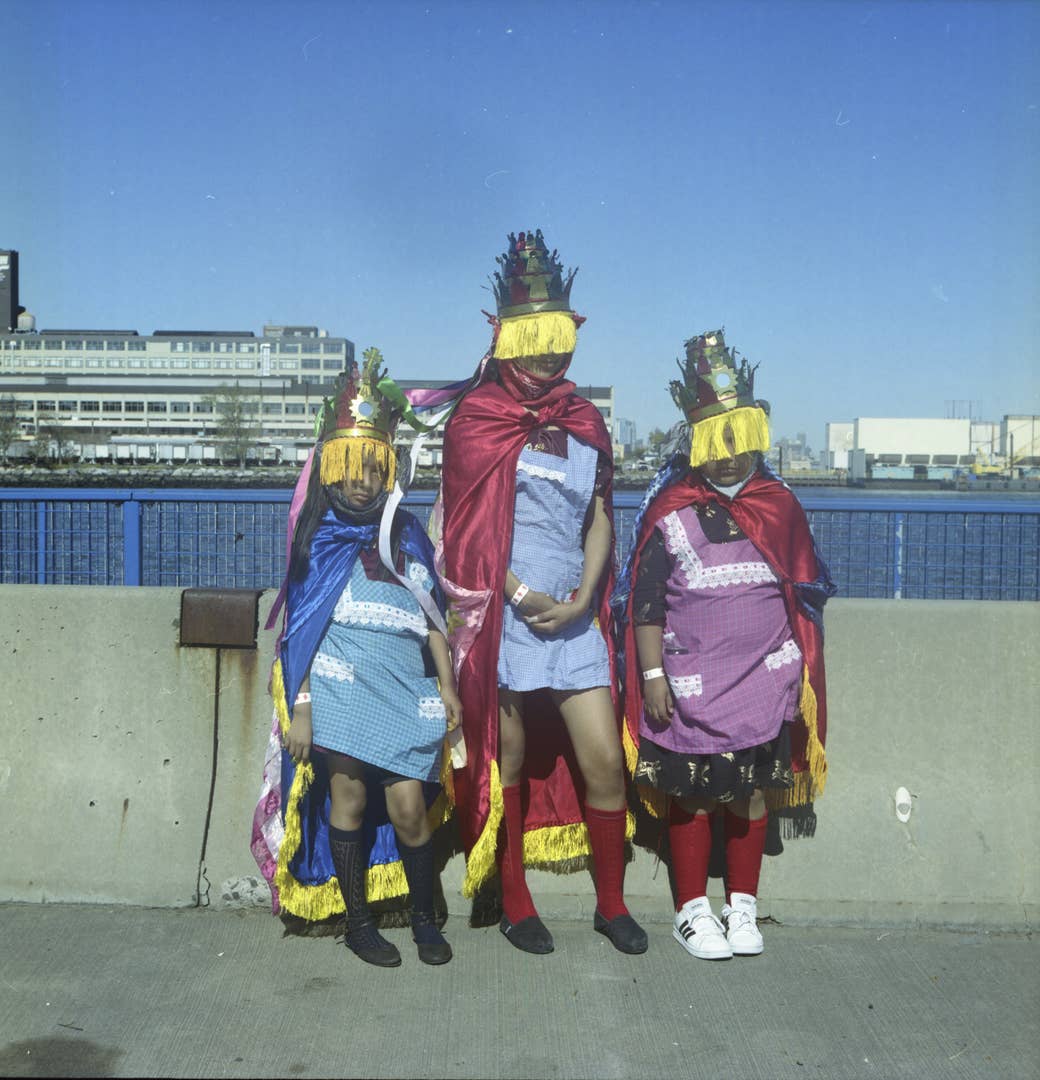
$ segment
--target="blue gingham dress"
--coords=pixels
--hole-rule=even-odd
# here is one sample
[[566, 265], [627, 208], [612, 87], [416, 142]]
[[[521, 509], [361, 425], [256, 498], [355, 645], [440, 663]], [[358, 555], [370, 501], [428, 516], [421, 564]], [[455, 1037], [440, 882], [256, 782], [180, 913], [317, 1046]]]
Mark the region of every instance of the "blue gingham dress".
[[[567, 459], [525, 447], [518, 460], [512, 546], [509, 565], [521, 583], [564, 601], [581, 582], [584, 559], [581, 530], [594, 491], [598, 450], [567, 434]], [[539, 634], [530, 629], [511, 604], [505, 604], [498, 668], [498, 686], [517, 691], [527, 691], [546, 687], [561, 690], [577, 690], [609, 685], [609, 660], [603, 636], [593, 622], [593, 610], [555, 636]]]
[[[446, 721], [436, 677], [426, 676], [422, 648], [428, 636], [426, 617], [411, 592], [399, 584], [368, 579], [359, 556], [335, 608], [328, 628], [309, 668], [314, 744], [413, 779], [437, 782]], [[429, 591], [434, 583], [423, 564], [406, 557], [405, 573]]]

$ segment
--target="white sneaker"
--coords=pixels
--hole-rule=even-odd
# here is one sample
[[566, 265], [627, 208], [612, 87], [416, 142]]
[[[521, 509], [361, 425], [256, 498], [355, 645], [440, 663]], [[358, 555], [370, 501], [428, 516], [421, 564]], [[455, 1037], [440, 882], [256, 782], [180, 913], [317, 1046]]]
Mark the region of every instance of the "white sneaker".
[[709, 900], [705, 895], [686, 902], [675, 916], [672, 935], [691, 955], [702, 959], [715, 960], [730, 959], [734, 952], [726, 938], [723, 926], [712, 912]]
[[757, 927], [757, 900], [753, 895], [735, 892], [731, 894], [731, 903], [723, 906], [721, 914], [726, 927], [726, 938], [734, 955], [757, 955], [762, 953], [764, 948], [763, 938]]

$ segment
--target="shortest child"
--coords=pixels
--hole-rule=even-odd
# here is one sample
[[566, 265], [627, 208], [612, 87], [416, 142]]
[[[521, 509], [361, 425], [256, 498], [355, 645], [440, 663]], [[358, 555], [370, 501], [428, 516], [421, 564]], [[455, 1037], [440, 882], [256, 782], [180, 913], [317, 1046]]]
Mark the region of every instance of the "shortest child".
[[[636, 521], [636, 540], [618, 603], [626, 607], [626, 714], [638, 730], [639, 758], [634, 778], [649, 809], [667, 820], [677, 902], [672, 936], [693, 956], [711, 960], [762, 953], [764, 941], [757, 927], [757, 894], [767, 823], [767, 806], [805, 806], [822, 792], [825, 779], [825, 711], [821, 608], [834, 589], [816, 550], [803, 510], [791, 490], [766, 467], [761, 455], [769, 446], [767, 415], [753, 395], [753, 370], [726, 347], [721, 330], [688, 340], [682, 382], [671, 383], [673, 397], [691, 424], [691, 456], [676, 455], [654, 479]], [[726, 904], [717, 918], [706, 894], [712, 839], [711, 814], [722, 813], [725, 840]]]
[[[462, 716], [446, 640], [440, 629], [443, 604], [433, 566], [433, 550], [415, 517], [398, 509], [391, 524], [389, 566], [379, 557], [380, 524], [397, 465], [391, 439], [399, 415], [379, 390], [381, 356], [372, 348], [360, 373], [355, 363], [334, 403], [328, 403], [292, 539], [287, 584], [286, 621], [273, 685], [288, 706], [282, 722], [284, 831], [274, 879], [284, 909], [310, 919], [346, 908], [346, 945], [363, 961], [386, 968], [401, 964], [399, 950], [379, 933], [368, 907], [368, 897], [410, 893], [413, 935], [421, 962], [443, 965], [453, 955], [434, 918], [434, 859], [427, 799], [439, 779], [446, 731], [456, 728]], [[392, 827], [374, 833], [365, 811], [380, 786]]]

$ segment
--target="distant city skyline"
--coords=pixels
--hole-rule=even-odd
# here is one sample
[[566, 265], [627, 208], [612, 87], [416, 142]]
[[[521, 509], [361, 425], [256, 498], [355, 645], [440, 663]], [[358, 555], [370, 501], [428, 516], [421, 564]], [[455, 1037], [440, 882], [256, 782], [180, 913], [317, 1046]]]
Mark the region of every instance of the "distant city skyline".
[[461, 378], [472, 370], [489, 341], [487, 280], [510, 231], [540, 227], [567, 266], [579, 266], [572, 303], [587, 318], [571, 370], [575, 382], [614, 385], [618, 416], [635, 421], [640, 438], [679, 419], [666, 389], [686, 337], [724, 324], [728, 342], [760, 367], [755, 392], [770, 401], [775, 436], [805, 434], [818, 451], [826, 423], [864, 416], [944, 417], [948, 402], [978, 401], [981, 419], [1040, 412], [1040, 206], [1040, 6], [1015, 3], [529, 3], [514, 10], [465, 2], [134, 4], [120, 0], [2, 0], [9, 37], [0, 119], [10, 138], [0, 181], [0, 245], [21, 251], [21, 298], [42, 328], [259, 329], [265, 323], [314, 323], [364, 346], [378, 344], [398, 379]]

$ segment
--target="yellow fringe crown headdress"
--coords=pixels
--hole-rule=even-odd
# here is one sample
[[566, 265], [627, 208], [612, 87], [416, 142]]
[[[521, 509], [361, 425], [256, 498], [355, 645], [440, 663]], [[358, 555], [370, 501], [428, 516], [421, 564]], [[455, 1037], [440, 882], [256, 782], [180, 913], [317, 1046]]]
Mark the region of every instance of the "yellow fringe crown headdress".
[[732, 431], [735, 454], [768, 450], [770, 445], [767, 413], [754, 396], [754, 368], [742, 357], [738, 363], [736, 350], [727, 349], [722, 329], [703, 333], [685, 342], [686, 361], [676, 361], [684, 379], [671, 381], [670, 386], [673, 399], [692, 426], [690, 463], [694, 468], [708, 461], [726, 459], [731, 455], [725, 441], [726, 427]]
[[508, 234], [508, 251], [496, 258], [502, 272], [496, 271], [492, 280], [498, 311], [498, 327], [492, 355], [499, 360], [549, 354], [569, 354], [575, 350], [578, 326], [585, 320], [571, 310], [569, 301], [571, 286], [578, 269], [568, 270], [566, 278], [555, 248], [550, 255], [540, 230]]
[[373, 346], [363, 353], [364, 363], [360, 370], [356, 362], [351, 361], [338, 391], [333, 398], [326, 398], [316, 425], [321, 447], [321, 483], [330, 485], [338, 484], [348, 477], [358, 481], [362, 477], [364, 456], [367, 451], [386, 474], [385, 490], [392, 491], [396, 473], [396, 456], [392, 442], [401, 416], [401, 409], [382, 393], [379, 385], [386, 375], [381, 351]]

